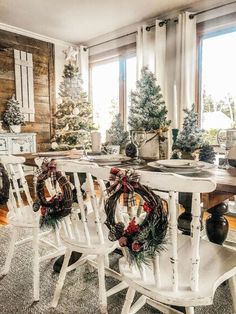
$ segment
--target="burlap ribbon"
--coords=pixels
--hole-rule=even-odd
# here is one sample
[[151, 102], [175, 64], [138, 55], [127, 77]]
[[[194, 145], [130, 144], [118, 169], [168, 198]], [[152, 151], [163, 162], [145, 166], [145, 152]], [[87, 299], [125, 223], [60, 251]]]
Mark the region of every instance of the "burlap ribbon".
[[113, 194], [117, 192], [122, 189], [123, 195], [123, 205], [131, 207], [136, 205], [136, 200], [134, 191], [134, 187], [138, 187], [139, 181], [140, 176], [132, 169], [127, 170], [123, 171], [117, 168], [112, 168], [110, 172], [110, 178], [109, 176], [110, 185], [107, 189], [108, 194]]

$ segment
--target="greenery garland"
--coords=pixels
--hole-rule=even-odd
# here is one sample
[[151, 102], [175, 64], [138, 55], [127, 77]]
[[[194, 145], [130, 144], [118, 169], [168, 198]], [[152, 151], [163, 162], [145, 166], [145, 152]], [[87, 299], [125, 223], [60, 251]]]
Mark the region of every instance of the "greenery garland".
[[0, 205], [2, 205], [6, 204], [9, 198], [10, 180], [9, 180], [7, 172], [2, 164], [0, 162], [0, 176], [2, 179], [2, 188], [0, 190]]
[[[60, 171], [56, 171], [56, 167], [55, 160], [51, 160], [47, 165], [43, 165], [44, 169], [42, 173], [38, 176], [37, 181], [36, 190], [38, 199], [34, 202], [33, 206], [33, 210], [36, 211], [41, 210], [40, 227], [46, 226], [55, 228], [60, 220], [71, 213], [73, 199], [73, 195], [70, 183], [66, 178]], [[57, 181], [62, 192], [55, 195], [49, 200], [46, 199], [45, 192], [45, 180], [51, 177], [53, 179], [53, 183], [55, 186]]]
[[[112, 242], [118, 240], [121, 247], [127, 247], [129, 254], [131, 263], [134, 262], [139, 266], [143, 263], [148, 263], [150, 258], [152, 258], [164, 248], [166, 233], [167, 233], [168, 221], [167, 217], [168, 211], [167, 202], [163, 200], [148, 187], [137, 182], [131, 181], [127, 175], [118, 180], [121, 187], [117, 189], [117, 185], [112, 189], [112, 193], [106, 201], [105, 206], [105, 210], [107, 217], [106, 222], [105, 222], [110, 231], [109, 234], [109, 238]], [[131, 192], [141, 196], [144, 201], [143, 208], [146, 213], [144, 220], [139, 224], [136, 223], [135, 218], [131, 220], [126, 228], [123, 222], [116, 222], [115, 215], [117, 203], [122, 194], [127, 193], [127, 182], [133, 187]], [[112, 168], [110, 173], [117, 175], [118, 173], [116, 168]]]

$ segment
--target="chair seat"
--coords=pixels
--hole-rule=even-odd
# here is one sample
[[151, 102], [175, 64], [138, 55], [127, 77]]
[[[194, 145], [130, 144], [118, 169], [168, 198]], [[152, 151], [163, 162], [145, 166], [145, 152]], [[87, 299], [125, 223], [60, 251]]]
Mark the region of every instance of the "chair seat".
[[38, 213], [34, 213], [31, 206], [29, 205], [22, 207], [15, 210], [17, 213], [9, 212], [7, 216], [10, 224], [17, 227], [28, 228], [34, 228], [39, 226], [39, 215]]
[[197, 292], [193, 292], [190, 288], [188, 275], [190, 272], [191, 240], [190, 236], [178, 235], [178, 252], [179, 290], [176, 292], [172, 290], [171, 278], [172, 270], [170, 259], [170, 251], [167, 250], [160, 255], [160, 266], [161, 272], [160, 287], [158, 288], [154, 281], [152, 265], [144, 266], [146, 279], [142, 279], [139, 269], [133, 265], [131, 268], [125, 258], [121, 258], [119, 262], [120, 273], [121, 273], [124, 281], [125, 281], [136, 290], [144, 295], [162, 303], [166, 303], [172, 305], [179, 305], [187, 307], [192, 306], [208, 305], [212, 304], [215, 290], [221, 283], [233, 276], [236, 272], [236, 252], [228, 248], [203, 240], [201, 240], [200, 249], [199, 289]]
[[86, 254], [107, 254], [111, 252], [119, 246], [117, 241], [113, 242], [108, 239], [108, 235], [109, 229], [103, 224], [102, 226], [104, 239], [104, 243], [101, 243], [99, 240], [96, 224], [94, 222], [95, 218], [94, 217], [94, 213], [90, 213], [87, 217], [87, 226], [89, 231], [90, 241], [90, 246], [88, 243], [84, 231], [83, 224], [81, 220], [77, 220], [77, 230], [83, 231], [76, 235], [69, 232], [65, 232], [65, 228], [61, 228], [60, 235], [61, 239], [67, 247], [70, 247], [72, 251], [80, 252]]

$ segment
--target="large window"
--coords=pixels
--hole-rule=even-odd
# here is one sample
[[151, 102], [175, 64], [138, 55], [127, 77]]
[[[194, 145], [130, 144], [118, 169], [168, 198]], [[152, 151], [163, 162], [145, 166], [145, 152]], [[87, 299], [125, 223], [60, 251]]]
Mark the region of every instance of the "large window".
[[92, 91], [93, 116], [94, 122], [99, 128], [102, 133], [103, 139], [104, 141], [105, 131], [109, 128], [113, 114], [119, 113], [119, 60], [115, 59], [108, 62], [103, 63], [99, 63], [93, 66], [92, 69], [91, 81]]
[[236, 28], [232, 27], [223, 29], [203, 34], [200, 38], [200, 48], [199, 52], [200, 68], [200, 90], [199, 97], [201, 116], [201, 127], [207, 131], [207, 138], [211, 144], [216, 145], [217, 143], [217, 135], [218, 129], [224, 129], [234, 127], [236, 126]]
[[94, 122], [99, 128], [102, 134], [102, 140], [105, 142], [106, 130], [110, 127], [113, 115], [119, 113], [127, 129], [127, 124], [130, 101], [130, 91], [135, 88], [136, 80], [136, 57], [133, 52], [121, 54], [115, 57], [108, 57], [104, 60], [91, 62], [90, 72], [91, 74], [90, 80], [91, 84], [91, 101], [93, 105], [93, 116]]

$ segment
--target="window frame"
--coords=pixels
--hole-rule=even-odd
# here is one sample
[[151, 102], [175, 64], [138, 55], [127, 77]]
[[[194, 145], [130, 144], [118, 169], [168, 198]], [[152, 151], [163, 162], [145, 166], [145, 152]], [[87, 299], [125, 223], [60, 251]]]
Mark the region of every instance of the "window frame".
[[197, 24], [197, 47], [196, 70], [195, 103], [195, 108], [199, 115], [199, 124], [201, 124], [202, 116], [201, 103], [202, 81], [202, 44], [204, 39], [236, 31], [236, 12], [234, 12], [229, 14], [208, 20], [198, 23]]
[[136, 42], [131, 44], [114, 49], [103, 52], [89, 57], [89, 79], [90, 83], [89, 90], [89, 96], [92, 103], [92, 93], [93, 89], [92, 82], [92, 71], [93, 67], [99, 64], [104, 64], [109, 62], [113, 60], [119, 60], [119, 112], [121, 116], [121, 119], [124, 124], [125, 131], [127, 128], [127, 124], [126, 122], [128, 118], [127, 115], [127, 109], [126, 98], [127, 94], [126, 85], [126, 59], [136, 56]]

